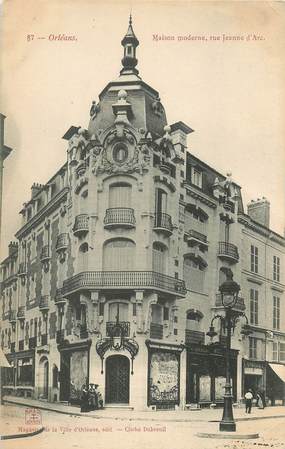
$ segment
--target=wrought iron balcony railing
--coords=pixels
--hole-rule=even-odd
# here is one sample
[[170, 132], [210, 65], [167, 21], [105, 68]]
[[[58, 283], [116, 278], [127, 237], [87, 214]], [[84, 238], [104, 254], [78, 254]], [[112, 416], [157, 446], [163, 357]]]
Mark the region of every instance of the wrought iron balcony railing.
[[40, 311], [45, 312], [43, 311], [48, 311], [49, 309], [49, 303], [50, 297], [47, 295], [40, 297], [39, 307]]
[[150, 271], [94, 271], [79, 273], [72, 277], [64, 281], [61, 291], [61, 295], [66, 295], [77, 291], [97, 288], [98, 289], [134, 289], [138, 288], [152, 290], [157, 290], [173, 294], [182, 297], [186, 294], [185, 282], [183, 281], [164, 274]]
[[54, 301], [56, 305], [66, 304], [64, 303], [66, 303], [66, 299], [63, 295], [63, 290], [62, 288], [58, 288], [56, 291], [55, 301], [54, 299]]
[[22, 261], [19, 265], [18, 274], [20, 276], [25, 276], [27, 272], [27, 268], [25, 263], [23, 262]]
[[135, 227], [135, 221], [134, 210], [131, 208], [117, 207], [119, 208], [110, 208], [106, 210], [106, 214], [104, 220], [104, 224], [105, 228], [116, 226], [131, 227]]
[[36, 348], [37, 344], [37, 337], [30, 337], [29, 340], [29, 349], [33, 349]]
[[201, 243], [207, 244], [207, 236], [193, 229], [190, 229], [188, 232], [188, 241], [198, 241], [198, 243], [203, 242]]
[[80, 338], [83, 339], [88, 338], [88, 331], [86, 325], [81, 325], [80, 328]]
[[40, 260], [43, 262], [50, 259], [50, 252], [49, 245], [44, 245], [42, 248], [40, 256]]
[[[246, 309], [245, 302], [244, 304], [244, 300], [242, 297], [238, 297], [235, 305], [233, 308], [234, 310], [243, 311]], [[222, 303], [222, 298], [220, 293], [217, 293], [216, 296], [215, 307], [224, 307]]]
[[218, 255], [221, 259], [225, 259], [230, 261], [233, 262], [238, 262], [239, 258], [239, 255], [237, 246], [231, 243], [227, 242], [219, 242], [219, 248]]
[[59, 344], [63, 342], [64, 340], [64, 329], [60, 330], [59, 329], [56, 333], [56, 343]]
[[76, 215], [75, 222], [73, 228], [74, 235], [79, 236], [88, 232], [89, 228], [89, 218], [87, 214], [81, 214], [77, 216]]
[[56, 251], [58, 252], [67, 248], [68, 246], [68, 233], [62, 233], [58, 235], [56, 243]]
[[25, 350], [24, 349], [24, 340], [22, 339], [23, 340], [19, 340], [19, 351]]
[[17, 317], [19, 320], [20, 318], [20, 320], [25, 318], [25, 306], [20, 306], [18, 308]]
[[123, 321], [119, 321], [120, 328], [118, 327], [116, 322], [114, 321], [110, 321], [106, 323], [106, 333], [107, 337], [120, 337], [120, 330], [121, 328], [123, 338], [124, 337], [129, 337], [130, 335], [130, 322]]
[[205, 343], [205, 333], [201, 331], [198, 331], [186, 329], [185, 332], [185, 344], [187, 345], [195, 344], [199, 344], [204, 345]]
[[15, 323], [16, 321], [16, 311], [14, 310], [10, 310], [9, 315], [9, 322], [11, 323]]
[[154, 323], [150, 323], [150, 338], [157, 339], [163, 339], [163, 325], [161, 324]]
[[47, 334], [42, 334], [41, 337], [41, 344], [42, 346], [47, 345]]
[[172, 233], [173, 229], [172, 221], [171, 216], [165, 213], [155, 213], [154, 222], [154, 229], [157, 230], [161, 230], [165, 231], [170, 234]]

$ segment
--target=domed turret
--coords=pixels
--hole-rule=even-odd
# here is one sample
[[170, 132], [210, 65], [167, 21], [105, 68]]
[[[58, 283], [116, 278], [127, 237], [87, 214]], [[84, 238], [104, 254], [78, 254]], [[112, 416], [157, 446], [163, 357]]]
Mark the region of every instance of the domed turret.
[[124, 55], [122, 61], [123, 67], [119, 74], [139, 74], [138, 70], [135, 68], [138, 62], [136, 58], [136, 47], [140, 44], [134, 33], [132, 26], [132, 17], [130, 14], [129, 22], [129, 26], [127, 32], [125, 36], [121, 42], [124, 48]]

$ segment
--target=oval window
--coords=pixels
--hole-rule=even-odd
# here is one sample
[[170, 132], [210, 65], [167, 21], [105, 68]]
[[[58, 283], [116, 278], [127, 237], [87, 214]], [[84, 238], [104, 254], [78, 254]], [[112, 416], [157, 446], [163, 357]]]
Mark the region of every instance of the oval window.
[[128, 156], [128, 149], [126, 145], [119, 143], [121, 144], [116, 145], [113, 150], [113, 158], [117, 163], [121, 164], [125, 162]]

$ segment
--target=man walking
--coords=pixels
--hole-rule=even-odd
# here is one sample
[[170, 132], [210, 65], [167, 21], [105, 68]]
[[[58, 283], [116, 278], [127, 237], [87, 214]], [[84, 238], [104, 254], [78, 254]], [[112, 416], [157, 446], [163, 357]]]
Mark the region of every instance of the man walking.
[[246, 413], [251, 413], [252, 403], [253, 397], [252, 390], [250, 389], [246, 392], [245, 397]]

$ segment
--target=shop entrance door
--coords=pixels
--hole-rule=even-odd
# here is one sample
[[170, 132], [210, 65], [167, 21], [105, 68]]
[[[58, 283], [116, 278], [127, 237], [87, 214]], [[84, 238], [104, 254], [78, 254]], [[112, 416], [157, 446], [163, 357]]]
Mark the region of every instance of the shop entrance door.
[[63, 401], [69, 401], [70, 393], [70, 356], [68, 352], [62, 352], [61, 355], [60, 376], [60, 400]]
[[116, 403], [129, 404], [129, 381], [130, 363], [127, 357], [118, 355], [114, 355], [107, 358], [106, 363], [106, 403]]

